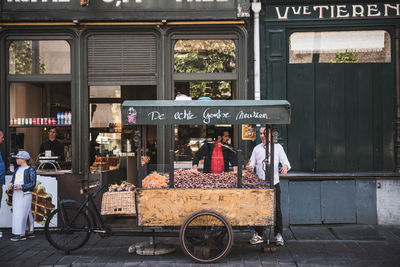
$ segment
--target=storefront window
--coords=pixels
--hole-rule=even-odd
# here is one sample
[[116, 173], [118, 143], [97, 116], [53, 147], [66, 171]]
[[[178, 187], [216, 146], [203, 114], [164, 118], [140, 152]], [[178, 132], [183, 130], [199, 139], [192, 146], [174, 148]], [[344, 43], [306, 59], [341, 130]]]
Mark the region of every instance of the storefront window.
[[70, 47], [68, 42], [64, 40], [15, 40], [17, 41], [12, 41], [9, 47], [9, 74], [67, 74], [71, 73]]
[[391, 62], [391, 41], [389, 32], [378, 30], [376, 31], [340, 31], [318, 32], [297, 32], [292, 34], [289, 39], [289, 63], [387, 63]]
[[232, 88], [236, 81], [197, 81], [195, 82], [175, 82], [175, 97], [178, 101], [182, 95], [188, 95], [192, 100], [196, 100], [202, 97], [208, 97], [215, 100], [225, 100], [232, 99]]
[[95, 104], [91, 104], [90, 107], [90, 127], [94, 127], [101, 128], [101, 127], [106, 128], [118, 126], [120, 127], [121, 123], [121, 104], [117, 103], [107, 103], [105, 104], [97, 103]]
[[156, 86], [150, 85], [117, 85], [105, 86], [94, 85], [89, 87], [90, 93], [90, 141], [89, 162], [91, 173], [108, 172], [108, 177], [113, 177], [114, 174], [116, 179], [128, 179], [132, 182], [137, 183], [137, 151], [133, 139], [135, 131], [140, 131], [142, 139], [142, 154], [149, 157], [149, 161], [147, 166], [148, 170], [157, 169], [154, 167], [157, 163], [157, 126], [125, 126], [121, 125], [121, 103], [126, 100], [151, 100], [156, 99]]
[[90, 98], [121, 98], [121, 86], [91, 86], [90, 89]]
[[176, 73], [211, 73], [232, 72], [236, 72], [236, 46], [234, 40], [178, 40], [174, 47], [174, 69]]
[[[236, 76], [231, 76], [232, 80], [225, 80], [223, 75], [228, 75], [236, 73], [236, 43], [232, 40], [198, 40], [177, 40], [174, 47], [174, 70], [176, 74], [187, 75], [185, 76], [175, 76], [174, 89], [174, 100], [193, 100], [195, 101], [204, 99], [221, 100], [233, 99], [236, 86]], [[175, 157], [177, 167], [190, 168], [194, 156], [206, 140], [211, 141], [218, 129], [226, 129], [232, 137], [233, 129], [232, 125], [175, 125], [174, 130]], [[202, 77], [193, 76], [202, 72]], [[200, 162], [200, 169], [202, 165]]]
[[[174, 90], [174, 100], [192, 100], [196, 101], [205, 99], [216, 100], [226, 100], [235, 98], [237, 78], [237, 65], [236, 44], [234, 40], [210, 40], [195, 39], [191, 40], [176, 40], [174, 48], [174, 69], [175, 73]], [[223, 128], [229, 132], [232, 139], [233, 126], [229, 125], [175, 125], [174, 130], [175, 157], [177, 167], [190, 168], [193, 157], [206, 140], [210, 141], [215, 137], [215, 133]], [[200, 169], [203, 163], [200, 163]]]
[[72, 162], [71, 127], [73, 119], [71, 108], [71, 86], [69, 82], [39, 82], [35, 83], [10, 83], [10, 125], [9, 123], [11, 137], [10, 148], [10, 153], [17, 153], [18, 150], [25, 150], [29, 152], [31, 156], [33, 166], [42, 170], [54, 170], [54, 165], [50, 164], [43, 164], [46, 160], [56, 162], [62, 170], [71, 169]]

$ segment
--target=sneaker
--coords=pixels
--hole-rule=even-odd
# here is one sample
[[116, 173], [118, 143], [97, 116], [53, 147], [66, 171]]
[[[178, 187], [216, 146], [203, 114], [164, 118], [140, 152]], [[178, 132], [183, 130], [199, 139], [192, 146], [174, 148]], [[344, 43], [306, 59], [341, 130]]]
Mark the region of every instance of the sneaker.
[[34, 238], [35, 237], [34, 233], [27, 233], [26, 236], [28, 239]]
[[275, 237], [277, 247], [278, 246], [284, 246], [284, 241], [282, 235], [278, 233]]
[[256, 233], [255, 233], [252, 238], [253, 239], [249, 240], [250, 244], [254, 245], [256, 244], [263, 243], [264, 241], [264, 239]]
[[11, 238], [9, 239], [12, 241], [17, 241], [26, 240], [26, 236], [16, 235]]

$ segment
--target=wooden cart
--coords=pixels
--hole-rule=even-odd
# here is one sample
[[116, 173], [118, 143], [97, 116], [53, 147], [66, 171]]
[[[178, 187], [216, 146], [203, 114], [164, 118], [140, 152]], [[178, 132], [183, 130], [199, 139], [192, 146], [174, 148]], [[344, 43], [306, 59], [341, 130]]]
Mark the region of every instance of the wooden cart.
[[[232, 227], [251, 226], [267, 226], [274, 225], [275, 203], [273, 184], [273, 166], [265, 170], [271, 185], [271, 189], [241, 189], [242, 159], [239, 148], [239, 155], [238, 188], [228, 189], [174, 189], [174, 168], [170, 168], [170, 189], [137, 189], [137, 205], [138, 225], [147, 227], [158, 226], [171, 226], [180, 227], [180, 241], [182, 248], [187, 255], [196, 261], [205, 263], [217, 261], [227, 255], [233, 243], [233, 234]], [[125, 101], [122, 106], [123, 125], [169, 125], [234, 124], [238, 125], [253, 124], [268, 124], [268, 130], [271, 124], [290, 124], [290, 104], [286, 101], [273, 101], [269, 100], [257, 101], [240, 100], [210, 101]], [[266, 155], [266, 161], [274, 162], [273, 155], [274, 146], [268, 143], [271, 156]], [[173, 165], [174, 158], [171, 150], [170, 161]], [[266, 166], [272, 166], [267, 162]]]
[[[273, 144], [267, 143], [270, 156], [266, 153], [266, 176], [272, 187], [265, 189], [243, 189], [241, 180], [243, 162], [240, 149], [238, 149], [238, 167], [237, 188], [225, 189], [183, 189], [174, 188], [174, 153], [170, 150], [169, 167], [169, 188], [161, 189], [141, 189], [141, 181], [144, 175], [139, 175], [138, 185], [135, 202], [137, 217], [134, 225], [128, 225], [129, 231], [110, 231], [105, 225], [103, 220], [99, 215], [100, 225], [88, 232], [97, 232], [104, 235], [109, 234], [119, 235], [123, 234], [140, 235], [163, 235], [163, 229], [179, 230], [179, 238], [182, 249], [189, 257], [198, 262], [207, 263], [218, 261], [228, 254], [233, 244], [233, 232], [232, 227], [267, 226], [274, 225], [275, 197], [273, 186], [273, 166], [268, 162], [274, 162]], [[209, 101], [125, 101], [122, 106], [122, 120], [124, 125], [130, 125], [223, 124], [265, 124], [269, 126], [273, 124], [290, 124], [290, 104], [286, 101], [273, 101], [269, 100], [255, 101], [238, 100], [220, 101]], [[51, 243], [57, 248], [54, 240], [51, 236], [51, 227], [46, 223], [46, 235]], [[140, 139], [136, 138], [138, 153], [141, 156]], [[57, 233], [63, 233], [62, 226], [56, 225]], [[63, 231], [71, 235], [72, 230], [69, 226]], [[59, 202], [61, 206], [69, 201]], [[138, 161], [139, 174], [141, 165]], [[88, 212], [92, 214], [98, 212], [95, 207], [95, 212]], [[86, 206], [83, 201], [81, 209]], [[84, 243], [89, 238], [85, 236]], [[96, 217], [91, 220], [96, 222]]]

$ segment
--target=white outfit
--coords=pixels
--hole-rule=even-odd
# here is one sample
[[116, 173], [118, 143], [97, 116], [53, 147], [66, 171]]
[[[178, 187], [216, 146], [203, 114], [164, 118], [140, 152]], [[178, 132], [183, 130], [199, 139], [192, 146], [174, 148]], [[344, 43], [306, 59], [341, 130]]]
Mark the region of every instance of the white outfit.
[[[27, 223], [28, 215], [30, 219], [30, 231], [33, 232], [33, 218], [31, 209], [32, 199], [32, 192], [28, 191], [24, 192], [21, 190], [17, 190], [13, 189], [13, 197], [12, 201], [13, 205], [12, 226], [12, 233], [15, 235], [25, 235]], [[24, 176], [24, 172], [27, 168], [23, 169], [19, 168], [15, 176], [14, 185], [18, 184], [20, 185], [24, 184], [23, 178]], [[22, 176], [22, 181], [20, 180]]]
[[[265, 180], [265, 165], [264, 161], [265, 157], [265, 148], [262, 143], [256, 146], [255, 146], [252, 152], [249, 163], [252, 168], [255, 169], [257, 176], [261, 179]], [[274, 186], [279, 182], [279, 162], [283, 166], [287, 166], [290, 171], [291, 167], [285, 152], [283, 148], [280, 144], [276, 143], [274, 146]]]

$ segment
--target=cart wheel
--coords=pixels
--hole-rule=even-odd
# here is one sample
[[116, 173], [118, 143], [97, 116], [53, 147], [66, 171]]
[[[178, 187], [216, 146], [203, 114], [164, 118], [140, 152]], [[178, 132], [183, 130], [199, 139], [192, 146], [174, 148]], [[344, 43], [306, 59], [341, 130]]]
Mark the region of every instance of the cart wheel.
[[205, 210], [201, 210], [190, 215], [185, 221], [181, 227], [179, 236], [181, 246], [186, 255], [195, 261], [202, 263], [210, 263], [218, 261], [228, 254], [233, 244], [233, 233], [232, 228], [228, 220], [223, 216], [215, 211]]

